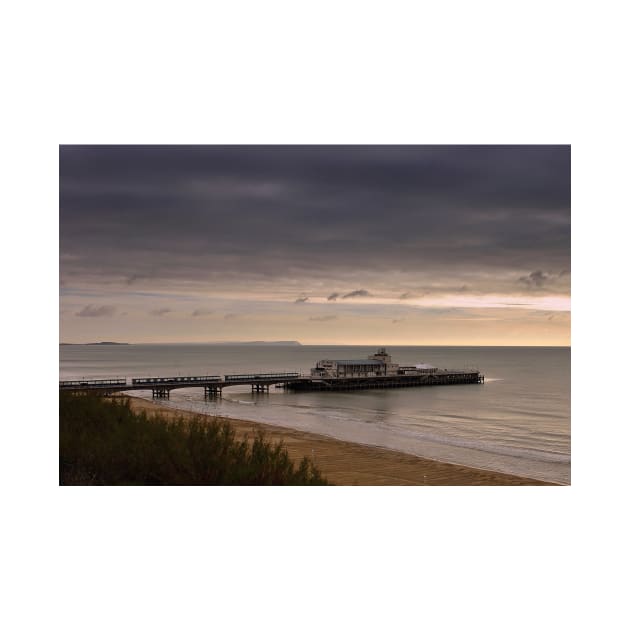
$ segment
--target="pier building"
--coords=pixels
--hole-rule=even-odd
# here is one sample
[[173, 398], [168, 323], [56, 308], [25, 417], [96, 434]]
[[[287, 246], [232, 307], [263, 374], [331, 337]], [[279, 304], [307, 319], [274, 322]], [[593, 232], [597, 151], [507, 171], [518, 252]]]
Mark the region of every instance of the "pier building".
[[391, 357], [387, 352], [385, 348], [380, 348], [375, 354], [371, 355], [366, 359], [325, 359], [318, 361], [315, 367], [311, 369], [311, 376], [318, 378], [345, 378], [389, 376], [398, 373], [399, 366], [391, 362]]

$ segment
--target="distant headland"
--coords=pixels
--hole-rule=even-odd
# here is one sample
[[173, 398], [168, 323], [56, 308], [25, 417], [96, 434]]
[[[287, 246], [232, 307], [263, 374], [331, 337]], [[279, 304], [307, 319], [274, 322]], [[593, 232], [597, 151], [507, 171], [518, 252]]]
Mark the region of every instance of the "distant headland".
[[[236, 345], [259, 346], [273, 345], [276, 346], [299, 346], [303, 345], [299, 341], [291, 340], [281, 340], [279, 341], [221, 341], [199, 342], [197, 343], [205, 343], [209, 345], [231, 346]], [[60, 346], [78, 345], [85, 346], [108, 346], [133, 345], [129, 343], [124, 342], [102, 341], [101, 342], [75, 343], [59, 342]]]
[[100, 342], [78, 343], [70, 343], [62, 342], [58, 345], [64, 345], [62, 346], [71, 345], [131, 345], [131, 344], [124, 342], [119, 342], [104, 341]]
[[268, 345], [291, 346], [299, 346], [303, 345], [300, 342], [292, 340], [284, 340], [280, 341], [226, 341], [206, 342], [212, 345]]

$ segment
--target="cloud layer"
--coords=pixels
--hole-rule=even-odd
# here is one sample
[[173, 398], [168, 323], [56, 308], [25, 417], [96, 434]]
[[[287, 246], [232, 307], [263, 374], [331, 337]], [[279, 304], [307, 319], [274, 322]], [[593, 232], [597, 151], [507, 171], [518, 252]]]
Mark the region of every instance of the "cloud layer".
[[[512, 305], [521, 296], [544, 299], [570, 295], [570, 147], [551, 146], [134, 146], [61, 146], [60, 151], [60, 261], [64, 323], [102, 321], [124, 310], [132, 319], [136, 311], [168, 322], [184, 314], [201, 325], [261, 315], [272, 301], [300, 304], [301, 321], [330, 321], [339, 314], [320, 311], [322, 302], [332, 308], [361, 307], [368, 303], [421, 304], [423, 300], [452, 300], [456, 304], [475, 304], [488, 295]], [[388, 322], [401, 319], [394, 313], [382, 311]]]
[[60, 198], [62, 271], [71, 277], [80, 274], [124, 278], [130, 284], [146, 279], [183, 278], [204, 281], [224, 274], [266, 278], [285, 277], [290, 270], [311, 277], [359, 269], [385, 271], [410, 269], [431, 272], [463, 268], [493, 270], [510, 268], [533, 272], [540, 269], [557, 273], [569, 267], [570, 207], [570, 155], [568, 147], [325, 147], [61, 147], [60, 152]]

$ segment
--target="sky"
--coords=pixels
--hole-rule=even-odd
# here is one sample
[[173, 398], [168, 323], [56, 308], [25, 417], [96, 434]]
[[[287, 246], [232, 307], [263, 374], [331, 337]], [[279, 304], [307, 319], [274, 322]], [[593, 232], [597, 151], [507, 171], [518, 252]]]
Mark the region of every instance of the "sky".
[[60, 146], [60, 342], [116, 341], [129, 343], [294, 340], [307, 344], [410, 345], [570, 345], [570, 147], [549, 145], [443, 146], [382, 145], [92, 146]]

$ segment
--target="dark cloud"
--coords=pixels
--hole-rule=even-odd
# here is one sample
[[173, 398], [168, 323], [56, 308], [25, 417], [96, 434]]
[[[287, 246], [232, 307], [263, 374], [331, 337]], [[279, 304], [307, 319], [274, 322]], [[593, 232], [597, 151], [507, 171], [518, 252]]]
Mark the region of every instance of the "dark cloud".
[[340, 298], [340, 294], [336, 292], [328, 296], [327, 299], [329, 301], [336, 301], [339, 296]]
[[335, 320], [337, 319], [337, 316], [333, 315], [328, 315], [324, 316], [317, 316], [311, 317], [310, 316], [309, 321], [323, 322]]
[[172, 309], [168, 308], [158, 308], [160, 309], [155, 309], [150, 311], [150, 314], [154, 316], [163, 316], [169, 313], [173, 312]]
[[308, 301], [310, 299], [307, 297], [299, 297], [301, 298], [297, 298], [295, 301], [296, 304], [300, 303], [304, 303]]
[[546, 274], [540, 270], [538, 270], [531, 273], [527, 276], [520, 277], [519, 282], [523, 283], [528, 286], [532, 287], [541, 288], [550, 280], [550, 276]]
[[403, 319], [393, 319], [392, 322], [393, 324], [397, 324], [402, 322], [405, 320]]
[[224, 320], [233, 320], [238, 318], [239, 317], [238, 314], [232, 313], [228, 313], [224, 315]]
[[311, 277], [349, 281], [350, 273], [362, 272], [455, 273], [463, 269], [489, 278], [497, 272], [523, 275], [523, 270], [543, 268], [556, 275], [570, 268], [570, 146], [61, 146], [60, 151], [60, 268], [69, 287], [83, 278], [86, 284], [118, 281], [129, 285], [184, 280], [215, 286], [219, 281], [251, 287], [253, 281]]
[[112, 306], [105, 305], [98, 307], [91, 305], [87, 305], [80, 311], [75, 313], [76, 316], [81, 317], [110, 317], [114, 315], [116, 311], [116, 307]]
[[342, 296], [342, 299], [348, 299], [356, 297], [368, 297], [372, 295], [368, 292], [369, 291], [363, 289], [359, 289], [348, 293]]
[[194, 317], [202, 317], [211, 315], [215, 312], [214, 311], [205, 309], [196, 309], [190, 314]]
[[423, 297], [429, 293], [428, 291], [425, 291], [420, 293], [406, 292], [400, 295], [398, 299], [400, 300], [404, 300], [415, 299]]
[[129, 275], [125, 278], [126, 284], [131, 285], [138, 283], [139, 281], [153, 278], [156, 274], [153, 272], [148, 272], [150, 273], [138, 274], [133, 273]]
[[499, 207], [517, 203], [522, 207], [543, 206], [551, 208], [565, 206], [570, 198], [570, 151], [569, 146], [257, 146], [61, 146], [60, 151], [60, 171], [72, 178], [66, 187], [76, 193], [99, 185], [110, 197], [155, 198], [180, 198], [182, 183], [195, 183], [200, 191], [211, 188], [214, 195], [232, 195], [236, 186], [240, 186], [242, 196], [255, 199], [273, 198], [300, 190], [312, 191], [348, 189], [367, 192], [428, 193], [440, 200], [447, 190], [449, 199], [464, 201], [468, 207]]

